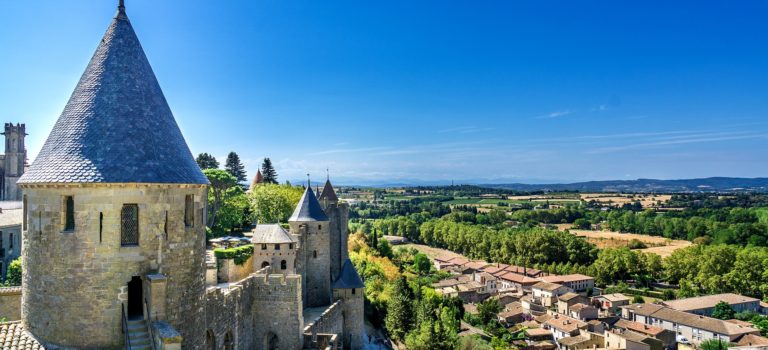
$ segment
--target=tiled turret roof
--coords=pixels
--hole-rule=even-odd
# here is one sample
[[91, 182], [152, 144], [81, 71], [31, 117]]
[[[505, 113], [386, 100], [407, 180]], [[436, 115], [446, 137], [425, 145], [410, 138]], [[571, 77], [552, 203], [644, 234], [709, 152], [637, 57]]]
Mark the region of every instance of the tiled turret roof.
[[319, 203], [311, 187], [306, 187], [305, 191], [300, 200], [292, 215], [288, 221], [291, 222], [324, 221], [328, 221], [329, 220]]
[[363, 288], [364, 284], [361, 278], [349, 258], [345, 261], [340, 274], [336, 281], [333, 282], [332, 289], [342, 289]]
[[208, 184], [207, 180], [194, 159], [175, 120], [137, 37], [127, 16], [124, 7], [120, 6], [118, 11], [38, 156], [18, 183], [165, 183]]
[[320, 200], [327, 200], [331, 202], [338, 202], [338, 198], [332, 185], [329, 179], [328, 178], [325, 184], [319, 197]]

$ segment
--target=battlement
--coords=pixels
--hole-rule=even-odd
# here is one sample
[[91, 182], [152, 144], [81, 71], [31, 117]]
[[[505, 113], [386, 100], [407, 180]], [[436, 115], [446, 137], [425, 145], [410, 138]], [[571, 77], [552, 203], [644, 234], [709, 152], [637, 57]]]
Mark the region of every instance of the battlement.
[[3, 134], [16, 131], [25, 134], [25, 124], [21, 123], [17, 123], [15, 126], [13, 123], [5, 123], [4, 128], [5, 132]]

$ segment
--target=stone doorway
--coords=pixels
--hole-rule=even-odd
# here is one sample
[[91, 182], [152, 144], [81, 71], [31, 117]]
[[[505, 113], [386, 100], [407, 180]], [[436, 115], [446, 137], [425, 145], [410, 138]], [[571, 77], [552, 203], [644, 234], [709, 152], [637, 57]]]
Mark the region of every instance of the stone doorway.
[[271, 332], [270, 332], [266, 334], [265, 340], [265, 344], [264, 349], [269, 350], [277, 350], [278, 348], [278, 339], [277, 335]]
[[143, 289], [141, 277], [137, 276], [133, 276], [131, 280], [128, 284], [128, 292], [127, 315], [128, 319], [143, 319]]

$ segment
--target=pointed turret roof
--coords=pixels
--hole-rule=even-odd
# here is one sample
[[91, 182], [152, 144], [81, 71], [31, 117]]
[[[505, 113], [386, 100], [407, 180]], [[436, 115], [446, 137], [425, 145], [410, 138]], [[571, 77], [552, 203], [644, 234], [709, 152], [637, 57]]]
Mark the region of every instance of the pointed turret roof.
[[333, 282], [332, 287], [334, 289], [343, 289], [362, 288], [364, 287], [364, 283], [350, 260], [351, 259], [346, 259], [344, 263], [339, 277]]
[[257, 172], [251, 184], [251, 188], [263, 183], [263, 176], [260, 170], [257, 170]]
[[322, 192], [319, 197], [320, 200], [327, 200], [332, 202], [336, 202], [339, 200], [331, 183], [329, 179], [328, 178], [322, 190]]
[[59, 118], [36, 159], [18, 183], [165, 183], [208, 184], [207, 180], [194, 159], [177, 124], [121, 2], [118, 11]]
[[320, 221], [327, 221], [329, 220], [327, 216], [324, 212], [311, 187], [307, 186], [297, 206], [288, 221], [293, 222]]

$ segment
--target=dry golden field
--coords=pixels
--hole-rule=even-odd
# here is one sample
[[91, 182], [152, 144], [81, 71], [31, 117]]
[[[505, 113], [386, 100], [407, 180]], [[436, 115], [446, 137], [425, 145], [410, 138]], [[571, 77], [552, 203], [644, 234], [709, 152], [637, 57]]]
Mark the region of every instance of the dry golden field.
[[613, 248], [627, 246], [634, 238], [646, 244], [648, 248], [639, 251], [658, 254], [662, 257], [670, 256], [675, 250], [691, 246], [692, 242], [681, 240], [673, 240], [662, 237], [627, 233], [622, 233], [611, 231], [598, 231], [570, 229], [571, 224], [563, 224], [557, 225], [560, 230], [569, 229], [570, 233], [584, 237], [599, 248]]

